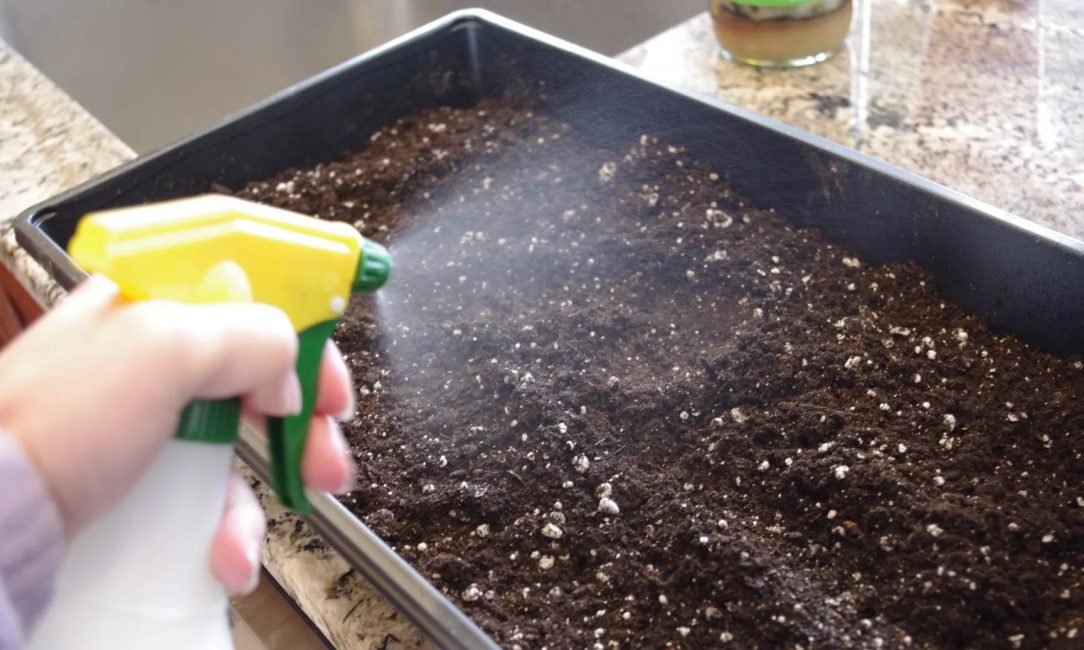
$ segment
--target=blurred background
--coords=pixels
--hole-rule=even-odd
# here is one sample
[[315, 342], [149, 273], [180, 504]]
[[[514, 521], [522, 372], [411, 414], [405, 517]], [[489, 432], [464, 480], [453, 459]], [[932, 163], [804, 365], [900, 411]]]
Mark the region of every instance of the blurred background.
[[615, 54], [707, 8], [706, 0], [477, 0], [185, 0], [0, 0], [0, 36], [50, 77], [140, 154], [188, 133], [291, 84], [459, 8], [472, 5], [486, 8], [609, 56]]

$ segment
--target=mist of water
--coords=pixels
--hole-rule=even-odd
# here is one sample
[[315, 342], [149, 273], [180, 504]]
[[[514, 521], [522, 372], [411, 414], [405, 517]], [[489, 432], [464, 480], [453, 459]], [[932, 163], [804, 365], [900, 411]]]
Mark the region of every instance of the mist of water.
[[[709, 225], [701, 211], [685, 236], [661, 248], [643, 224], [651, 219], [680, 220], [678, 213], [662, 213], [650, 187], [630, 195], [628, 183], [614, 183], [614, 177], [628, 161], [616, 153], [600, 151], [575, 143], [549, 143], [535, 151], [513, 151], [496, 163], [455, 173], [425, 199], [411, 206], [413, 217], [390, 234], [386, 242], [395, 264], [390, 281], [377, 295], [377, 318], [384, 333], [379, 352], [393, 375], [436, 400], [457, 379], [454, 368], [480, 376], [479, 368], [499, 367], [502, 379], [552, 375], [556, 349], [560, 365], [592, 367], [613, 376], [659, 376], [660, 386], [694, 368], [703, 347], [696, 335], [686, 338], [691, 347], [675, 349], [672, 338], [686, 312], [719, 307], [693, 290], [689, 270], [705, 263], [702, 239]], [[493, 385], [479, 378], [479, 397], [487, 396]], [[568, 133], [555, 131], [547, 136], [559, 141]]]

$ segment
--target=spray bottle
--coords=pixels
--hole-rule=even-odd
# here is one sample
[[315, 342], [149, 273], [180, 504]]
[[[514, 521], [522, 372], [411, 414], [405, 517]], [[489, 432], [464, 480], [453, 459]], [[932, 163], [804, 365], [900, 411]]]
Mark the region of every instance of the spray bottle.
[[[364, 239], [348, 224], [321, 221], [291, 212], [223, 196], [206, 196], [90, 214], [81, 221], [69, 247], [73, 259], [86, 270], [111, 277], [127, 300], [162, 299], [186, 302], [255, 301], [276, 305], [286, 313], [299, 336], [297, 372], [302, 388], [302, 411], [296, 416], [267, 419], [274, 490], [283, 504], [302, 514], [310, 509], [301, 480], [300, 463], [317, 390], [318, 372], [325, 344], [342, 315], [351, 292], [373, 292], [385, 283], [391, 267], [386, 248]], [[194, 401], [185, 408], [178, 430], [134, 489], [118, 505], [74, 539], [59, 571], [54, 599], [31, 640], [31, 648], [88, 650], [134, 648], [218, 649], [232, 647], [224, 591], [211, 574], [209, 550], [223, 511], [228, 473], [240, 421], [240, 400]]]

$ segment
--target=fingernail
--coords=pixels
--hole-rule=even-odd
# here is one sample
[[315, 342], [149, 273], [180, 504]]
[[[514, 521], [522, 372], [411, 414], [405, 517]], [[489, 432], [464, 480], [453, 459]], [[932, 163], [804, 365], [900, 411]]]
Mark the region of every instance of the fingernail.
[[351, 421], [356, 415], [356, 401], [353, 390], [352, 388], [349, 394], [349, 403], [336, 417], [341, 421]]
[[356, 467], [351, 460], [351, 467], [346, 481], [335, 493], [339, 495], [344, 495], [353, 491], [357, 488]]
[[356, 487], [356, 477], [357, 469], [355, 460], [352, 452], [341, 430], [336, 425], [336, 430], [332, 432], [332, 437], [333, 443], [347, 461], [347, 476], [340, 488], [335, 491], [338, 494], [344, 494], [354, 490]]
[[258, 566], [251, 575], [249, 582], [244, 585], [238, 595], [248, 595], [254, 592], [259, 585], [260, 571]]
[[295, 372], [290, 372], [283, 381], [281, 389], [281, 400], [287, 415], [295, 415], [301, 412], [302, 408], [302, 398], [300, 382]]
[[250, 515], [244, 515], [242, 526], [245, 530], [243, 551], [250, 568], [249, 579], [242, 587], [242, 594], [252, 593], [258, 585], [261, 567], [261, 555], [266, 525], [262, 518], [262, 513], [254, 513]]
[[119, 293], [119, 287], [114, 281], [105, 276], [94, 274], [89, 276], [86, 280], [70, 292], [69, 295], [73, 295], [77, 293], [85, 294], [98, 297], [104, 300], [116, 300]]

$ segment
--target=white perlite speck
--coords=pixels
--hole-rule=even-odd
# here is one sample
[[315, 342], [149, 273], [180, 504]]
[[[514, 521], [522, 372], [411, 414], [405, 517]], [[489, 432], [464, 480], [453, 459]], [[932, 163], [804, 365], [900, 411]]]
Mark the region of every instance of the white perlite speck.
[[841, 480], [846, 478], [850, 470], [849, 466], [843, 465], [838, 465], [834, 468], [833, 472], [836, 479]]
[[706, 217], [709, 222], [713, 223], [716, 227], [726, 229], [733, 223], [733, 218], [729, 215], [721, 210], [711, 208], [706, 209]]
[[606, 498], [611, 496], [612, 492], [612, 486], [609, 482], [605, 482], [600, 484], [596, 488], [596, 497], [600, 498]]
[[470, 602], [474, 602], [480, 599], [483, 595], [482, 589], [476, 584], [473, 583], [461, 592], [461, 598], [465, 601]]
[[604, 497], [599, 500], [597, 511], [606, 515], [617, 515], [620, 511], [617, 503], [611, 499], [606, 497]]
[[545, 537], [552, 539], [560, 539], [563, 535], [563, 531], [556, 525], [552, 523], [547, 523], [542, 528], [540, 532]]
[[563, 434], [567, 433], [568, 427], [566, 426], [568, 425], [563, 422], [562, 422], [558, 424], [558, 429], [561, 434]]
[[547, 555], [543, 555], [539, 560], [538, 567], [543, 570], [547, 570], [553, 567], [555, 563], [554, 557]]
[[691, 630], [689, 627], [681, 626], [677, 628], [677, 632], [683, 637], [687, 637]]
[[767, 471], [770, 467], [770, 462], [767, 460], [763, 460], [757, 467], [757, 471]]
[[943, 423], [947, 426], [949, 431], [955, 431], [957, 424], [957, 419], [954, 415], [950, 413], [946, 413], [943, 417]]
[[614, 162], [606, 162], [598, 169], [598, 177], [601, 182], [608, 183], [613, 181], [617, 170], [617, 164]]
[[861, 266], [861, 262], [857, 258], [844, 256], [841, 261], [844, 265], [850, 268], [858, 268]]
[[727, 631], [721, 632], [719, 637], [720, 641], [724, 643], [728, 643], [734, 639], [733, 634]]
[[475, 530], [476, 535], [480, 537], [487, 537], [490, 533], [490, 527], [488, 523], [484, 523], [477, 526]]
[[926, 526], [926, 530], [928, 534], [935, 538], [940, 536], [944, 531], [939, 525], [935, 523], [931, 523]]
[[729, 413], [731, 417], [736, 423], [741, 424], [745, 422], [749, 418], [739, 407], [735, 407], [730, 409]]
[[578, 455], [573, 460], [573, 466], [576, 472], [583, 474], [590, 468], [590, 462], [586, 455]]
[[861, 362], [862, 358], [859, 356], [851, 356], [845, 361], [844, 366], [845, 369], [852, 369], [858, 367]]

